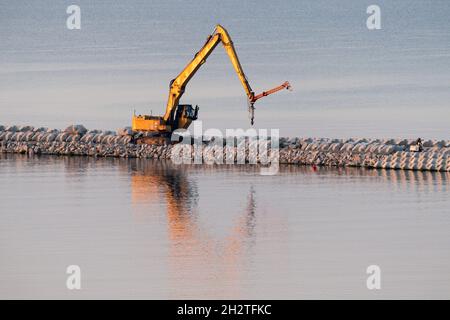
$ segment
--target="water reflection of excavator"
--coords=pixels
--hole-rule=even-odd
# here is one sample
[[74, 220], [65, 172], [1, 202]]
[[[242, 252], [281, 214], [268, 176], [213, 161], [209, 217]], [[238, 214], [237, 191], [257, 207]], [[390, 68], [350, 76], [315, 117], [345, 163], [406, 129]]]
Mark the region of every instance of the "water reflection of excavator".
[[[132, 202], [136, 204], [147, 202], [156, 202], [152, 197], [157, 197], [164, 196], [163, 200], [167, 205], [167, 217], [170, 225], [176, 225], [176, 228], [170, 229], [174, 238], [178, 238], [175, 233], [182, 229], [186, 229], [190, 227], [190, 223], [185, 225], [179, 225], [179, 222], [190, 220], [194, 222], [192, 218], [199, 197], [196, 186], [193, 182], [189, 180], [186, 172], [176, 167], [172, 167], [172, 164], [165, 162], [142, 161], [136, 158], [136, 164], [131, 167], [133, 173], [131, 177], [131, 188]], [[254, 224], [256, 204], [254, 196], [255, 192], [252, 186], [248, 197], [248, 201], [242, 223], [237, 229], [244, 230], [246, 234], [250, 235]]]
[[[133, 173], [131, 183], [132, 201], [137, 205], [151, 205], [162, 200], [166, 203], [166, 212], [169, 242], [169, 264], [171, 281], [180, 282], [187, 286], [201, 287], [202, 281], [209, 281], [212, 277], [217, 284], [226, 288], [223, 294], [233, 296], [235, 290], [239, 290], [241, 274], [247, 248], [246, 244], [252, 246], [254, 241], [255, 213], [256, 209], [255, 192], [252, 186], [247, 199], [247, 206], [243, 209], [243, 214], [239, 216], [226, 236], [222, 238], [208, 232], [199, 222], [196, 213], [196, 206], [199, 196], [195, 182], [190, 180], [187, 173], [177, 168], [172, 168], [170, 164], [161, 162], [138, 161], [132, 169]], [[152, 196], [163, 197], [163, 199], [151, 199]]]
[[180, 99], [185, 91], [186, 86], [190, 80], [204, 63], [215, 48], [221, 41], [243, 86], [247, 96], [249, 105], [249, 109], [252, 125], [254, 120], [254, 103], [261, 98], [281, 90], [291, 88], [289, 82], [285, 82], [279, 86], [259, 94], [255, 95], [245, 75], [236, 53], [233, 43], [227, 31], [222, 26], [217, 25], [212, 35], [209, 35], [205, 44], [195, 55], [193, 59], [182, 71], [177, 77], [170, 82], [170, 90], [165, 114], [163, 116], [143, 115], [133, 115], [132, 122], [132, 129], [135, 131], [144, 131], [154, 133], [158, 136], [167, 135], [179, 128], [187, 129], [193, 120], [197, 120], [199, 107], [197, 105], [194, 109], [191, 105], [185, 104], [179, 104]]
[[180, 217], [185, 215], [186, 212], [191, 212], [193, 207], [196, 205], [198, 197], [196, 186], [189, 181], [186, 174], [183, 169], [173, 167], [171, 163], [162, 161], [151, 161], [136, 159], [131, 168], [132, 172], [131, 181], [131, 187], [132, 203], [158, 202], [162, 196], [164, 201], [167, 205], [167, 209], [169, 220], [174, 216]]

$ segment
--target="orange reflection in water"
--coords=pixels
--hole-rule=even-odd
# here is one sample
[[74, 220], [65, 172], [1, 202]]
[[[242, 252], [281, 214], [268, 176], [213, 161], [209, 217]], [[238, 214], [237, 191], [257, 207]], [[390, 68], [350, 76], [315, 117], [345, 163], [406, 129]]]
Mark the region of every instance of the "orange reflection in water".
[[[149, 203], [166, 203], [167, 230], [169, 243], [168, 264], [170, 269], [169, 276], [170, 288], [191, 288], [189, 296], [180, 291], [170, 293], [175, 298], [190, 298], [195, 291], [195, 297], [210, 297], [222, 298], [239, 296], [241, 282], [241, 274], [245, 269], [245, 252], [252, 237], [255, 224], [255, 191], [251, 187], [247, 199], [247, 204], [226, 237], [217, 237], [206, 229], [199, 221], [196, 207], [199, 197], [195, 182], [189, 179], [188, 175], [184, 169], [165, 162], [137, 161], [131, 179], [131, 197], [134, 205]], [[211, 286], [211, 281], [215, 284]]]

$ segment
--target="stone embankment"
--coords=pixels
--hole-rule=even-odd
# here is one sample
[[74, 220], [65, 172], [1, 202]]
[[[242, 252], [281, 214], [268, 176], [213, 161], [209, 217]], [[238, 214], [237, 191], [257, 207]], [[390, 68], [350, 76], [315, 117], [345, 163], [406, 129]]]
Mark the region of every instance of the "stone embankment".
[[[443, 171], [450, 171], [450, 140], [424, 140], [420, 152], [411, 151], [416, 147], [416, 140], [400, 139], [328, 139], [306, 138], [279, 138], [279, 162], [285, 164], [328, 166], [348, 166], [374, 168]], [[127, 128], [116, 131], [118, 132], [94, 130], [89, 131], [80, 125], [73, 125], [64, 130], [41, 128], [36, 128], [29, 126], [0, 126], [0, 152], [30, 154], [66, 155], [87, 156], [162, 159], [171, 159], [173, 146], [169, 144], [159, 145], [136, 144], [136, 134]], [[204, 143], [202, 153], [204, 162], [211, 162], [216, 155], [217, 147], [212, 143]], [[252, 163], [261, 161], [260, 156], [255, 152], [256, 148], [246, 148], [245, 161]], [[236, 154], [236, 148], [223, 146], [223, 152], [225, 160], [227, 154]], [[193, 149], [191, 145], [191, 152], [187, 152], [189, 158]]]

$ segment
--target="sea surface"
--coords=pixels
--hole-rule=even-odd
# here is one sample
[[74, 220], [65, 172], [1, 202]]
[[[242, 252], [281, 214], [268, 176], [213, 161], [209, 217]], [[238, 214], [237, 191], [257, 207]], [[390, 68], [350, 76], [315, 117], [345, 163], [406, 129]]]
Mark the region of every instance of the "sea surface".
[[[260, 176], [258, 167], [241, 165], [227, 166], [190, 165], [176, 166], [170, 162], [128, 159], [8, 155], [2, 154], [0, 161], [0, 298], [123, 298], [192, 299], [253, 298], [272, 299], [329, 298], [450, 298], [450, 177], [448, 173], [384, 170], [321, 168], [282, 166], [277, 176]], [[81, 267], [81, 290], [68, 290], [66, 269], [70, 264]], [[367, 290], [367, 266], [376, 265], [381, 268], [381, 290]]]

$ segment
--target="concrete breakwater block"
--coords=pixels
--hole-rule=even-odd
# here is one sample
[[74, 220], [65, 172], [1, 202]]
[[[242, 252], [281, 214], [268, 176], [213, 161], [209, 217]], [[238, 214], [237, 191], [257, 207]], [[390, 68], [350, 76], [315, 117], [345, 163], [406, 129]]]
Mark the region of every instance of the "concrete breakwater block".
[[[229, 141], [235, 141], [235, 146], [226, 146], [226, 138], [220, 146], [220, 140], [203, 141], [201, 157], [204, 163], [214, 163], [222, 157], [224, 163], [226, 159], [248, 163], [265, 163], [278, 160], [285, 164], [329, 166], [350, 166], [374, 168], [414, 170], [450, 171], [450, 140], [423, 140], [423, 150], [419, 152], [410, 152], [410, 146], [415, 145], [416, 139], [372, 139], [360, 138], [338, 139], [303, 137], [279, 137], [279, 149], [272, 150], [270, 139], [255, 141], [250, 139], [240, 140], [233, 138]], [[137, 136], [150, 136], [134, 132], [129, 127], [121, 128], [116, 131], [90, 130], [81, 125], [72, 125], [62, 130], [28, 126], [10, 126], [0, 125], [0, 151], [12, 153], [62, 155], [162, 159], [171, 159], [173, 150], [181, 145], [148, 145], [135, 143]], [[195, 146], [186, 145], [186, 150], [182, 151], [182, 156], [189, 160], [193, 160], [195, 156]]]
[[82, 125], [72, 125], [68, 127], [63, 131], [70, 134], [79, 135], [84, 135], [87, 131], [87, 129]]

